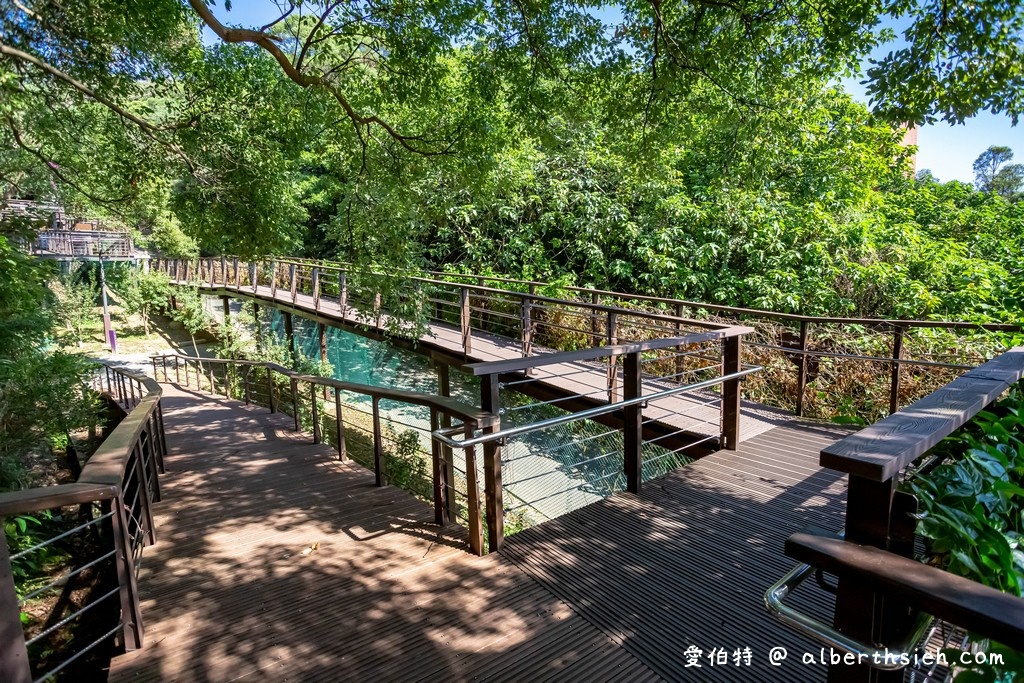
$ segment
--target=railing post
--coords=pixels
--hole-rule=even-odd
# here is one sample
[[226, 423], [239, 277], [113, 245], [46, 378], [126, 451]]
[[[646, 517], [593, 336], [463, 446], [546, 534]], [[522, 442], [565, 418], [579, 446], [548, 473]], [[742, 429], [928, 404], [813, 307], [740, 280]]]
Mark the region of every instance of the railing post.
[[297, 272], [296, 265], [293, 263], [289, 264], [289, 268], [290, 290], [291, 300], [294, 305], [297, 299]]
[[799, 349], [800, 355], [800, 363], [798, 373], [796, 407], [796, 415], [801, 417], [804, 413], [804, 401], [806, 389], [808, 372], [808, 361], [807, 352], [810, 326], [808, 320], [802, 320], [800, 324]]
[[347, 292], [346, 273], [343, 271], [339, 271], [339, 305], [341, 317], [344, 321], [347, 311]]
[[250, 283], [253, 293], [256, 293], [258, 288], [258, 270], [256, 262], [250, 262], [248, 268], [249, 269]]
[[[489, 552], [499, 551], [503, 545], [504, 531], [504, 518], [502, 476], [501, 447], [497, 441], [489, 441], [483, 445], [484, 469], [485, 510], [488, 529], [488, 544]], [[481, 409], [495, 418], [499, 415], [500, 401], [498, 375], [492, 374], [481, 377]], [[496, 419], [482, 429], [484, 435], [493, 434], [501, 429]]]
[[532, 352], [532, 298], [528, 295], [523, 294], [521, 298], [521, 327], [522, 325], [521, 335], [522, 353], [523, 357], [529, 357]]
[[590, 310], [591, 334], [591, 346], [600, 346], [600, 334], [598, 320], [599, 312], [597, 307], [600, 301], [598, 293], [596, 291], [591, 293], [591, 302], [593, 306]]
[[209, 284], [211, 289], [215, 286], [215, 275], [214, 262], [213, 257], [206, 259], [208, 268], [209, 280]]
[[[845, 532], [845, 541], [890, 550], [890, 538], [895, 520], [897, 489], [896, 477], [880, 482], [851, 474], [849, 478]], [[907, 613], [900, 614], [892, 599], [887, 606], [881, 596], [868, 586], [852, 578], [840, 578], [836, 595], [834, 625], [837, 630], [861, 642], [892, 642], [892, 627], [906, 625]], [[828, 683], [852, 683], [856, 682], [895, 683], [904, 680], [904, 671], [889, 671], [873, 670], [866, 664], [845, 664], [829, 666]]]
[[293, 411], [294, 425], [294, 431], [300, 431], [300, 427], [298, 391], [298, 382], [296, 378], [292, 377], [290, 380], [290, 385]]
[[311, 410], [313, 425], [313, 443], [318, 444], [322, 442], [319, 422], [319, 413], [317, 401], [316, 384], [310, 381]]
[[314, 305], [314, 310], [319, 311], [320, 309], [320, 273], [319, 268], [314, 267], [312, 271], [312, 293]]
[[126, 507], [123, 496], [119, 496], [105, 503], [102, 509], [113, 513], [110, 518], [111, 526], [111, 535], [113, 539], [115, 552], [114, 557], [118, 579], [122, 618], [124, 625], [123, 630], [124, 648], [129, 651], [141, 648], [143, 643], [143, 624], [134, 568], [134, 561]]
[[284, 326], [290, 354], [292, 359], [296, 359], [296, 346], [294, 334], [292, 314], [288, 311], [281, 311], [284, 318]]
[[[469, 544], [472, 551], [477, 555], [484, 555], [483, 531], [478, 478], [478, 472], [474, 447], [467, 447], [465, 451], [465, 459], [467, 487], [467, 517], [469, 536]], [[472, 423], [467, 422], [465, 426], [465, 438], [473, 438], [474, 428]]]
[[273, 389], [274, 385], [272, 376], [273, 372], [269, 367], [266, 368], [267, 374], [267, 381], [268, 397], [269, 409], [271, 414], [275, 413], [275, 405]]
[[900, 380], [902, 364], [899, 362], [903, 356], [904, 329], [901, 325], [894, 327], [894, 334], [892, 350], [891, 377], [890, 398], [889, 413], [892, 414], [898, 411], [899, 407], [899, 398]]
[[16, 590], [5, 536], [0, 539], [0, 680], [16, 683], [29, 683], [32, 679], [30, 664], [25, 643], [24, 632], [20, 620], [20, 607]]
[[239, 260], [236, 256], [233, 260], [233, 267], [235, 284], [234, 286], [236, 290], [240, 290], [241, 282], [239, 266]]
[[276, 300], [277, 286], [277, 265], [275, 261], [270, 261], [270, 278], [271, 298]]
[[226, 257], [223, 255], [221, 255], [220, 260], [220, 266], [221, 282], [226, 288], [228, 278], [226, 268], [227, 266], [226, 261]]
[[[450, 445], [441, 444], [441, 453], [446, 471], [444, 476], [450, 487], [454, 485], [455, 480], [454, 459], [454, 453]], [[450, 367], [444, 363], [439, 363], [437, 367], [438, 377], [438, 395], [445, 397], [450, 397]], [[447, 503], [446, 520], [455, 521], [458, 515], [458, 509], [456, 497], [450, 491], [445, 494]], [[451, 415], [443, 412], [440, 417], [440, 427], [447, 429], [452, 427]]]
[[[448, 523], [447, 514], [447, 498], [449, 482], [446, 480], [447, 468], [442, 461], [441, 452], [441, 443], [435, 439], [431, 439], [431, 446], [433, 485], [433, 498], [435, 523], [442, 526]], [[431, 405], [430, 412], [430, 428], [432, 433], [440, 429], [440, 420], [438, 410]]]
[[335, 406], [337, 447], [339, 459], [343, 461], [347, 459], [347, 451], [340, 396], [340, 391], [336, 387], [334, 390]]
[[469, 292], [467, 287], [461, 285], [460, 290], [460, 325], [463, 350], [467, 357], [472, 351], [471, 317]]
[[[722, 405], [721, 410], [723, 446], [729, 450], [736, 450], [738, 446], [740, 430], [740, 377], [723, 381], [722, 388]], [[723, 339], [723, 364], [722, 368], [723, 376], [740, 372], [742, 351], [740, 334]]]
[[[642, 407], [640, 403], [626, 406], [623, 410], [624, 452], [624, 470], [626, 477], [626, 490], [635, 494], [640, 492], [642, 476]], [[623, 366], [623, 400], [627, 401], [642, 396], [642, 368], [640, 352], [633, 352], [625, 355]]]
[[[608, 403], [615, 403], [617, 391], [617, 357], [613, 355], [608, 357], [606, 382], [608, 395]], [[607, 344], [613, 346], [617, 344], [617, 312], [609, 310], [607, 316]]]
[[373, 440], [374, 469], [375, 477], [375, 485], [379, 487], [383, 485], [383, 449], [379, 409], [379, 397], [373, 395], [372, 400]]

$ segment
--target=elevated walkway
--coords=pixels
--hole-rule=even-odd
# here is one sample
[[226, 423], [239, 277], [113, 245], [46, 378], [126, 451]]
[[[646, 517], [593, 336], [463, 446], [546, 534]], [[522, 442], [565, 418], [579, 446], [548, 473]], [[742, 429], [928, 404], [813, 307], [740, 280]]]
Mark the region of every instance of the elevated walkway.
[[[834, 529], [842, 520], [844, 481], [816, 466], [818, 450], [847, 431], [792, 422], [647, 484], [640, 495], [620, 494], [508, 538], [504, 552], [478, 557], [466, 552], [462, 528], [434, 526], [431, 506], [393, 487], [375, 488], [373, 472], [336, 460], [334, 449], [291, 431], [292, 420], [257, 407], [164, 385], [163, 410], [169, 448], [160, 502], [153, 506], [157, 543], [148, 551], [139, 580], [146, 631], [145, 647], [113, 660], [110, 681], [334, 680], [739, 680], [824, 681], [825, 669], [792, 663], [778, 668], [766, 664], [770, 646], [816, 651], [816, 646], [769, 620], [759, 602], [766, 587], [791, 563], [782, 554], [782, 540], [811, 521]], [[751, 648], [751, 663], [711, 668], [707, 656], [712, 648], [741, 650]], [[703, 668], [686, 667], [690, 646], [703, 650]], [[829, 600], [810, 607], [827, 611]]]

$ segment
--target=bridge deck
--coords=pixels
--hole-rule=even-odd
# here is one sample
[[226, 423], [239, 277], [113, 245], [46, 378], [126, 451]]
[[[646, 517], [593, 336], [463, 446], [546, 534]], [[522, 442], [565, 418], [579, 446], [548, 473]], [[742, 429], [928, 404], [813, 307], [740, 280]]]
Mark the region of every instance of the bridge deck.
[[[319, 308], [311, 295], [297, 293], [293, 302], [290, 291], [261, 285], [256, 288], [202, 284], [202, 288], [208, 292], [253, 299], [341, 326], [363, 327], [379, 331], [387, 326], [388, 318], [384, 313], [379, 320], [350, 306], [343, 310], [338, 302], [327, 297], [321, 298]], [[461, 332], [456, 326], [432, 320], [428, 330], [418, 341], [420, 346], [472, 363], [522, 358], [522, 349], [519, 341], [476, 330], [472, 332], [471, 353], [464, 354]], [[645, 418], [676, 430], [681, 429], [697, 434], [717, 435], [721, 433], [718, 394], [706, 392], [674, 396], [657, 402], [645, 410]], [[542, 383], [563, 394], [589, 396], [596, 403], [602, 403], [606, 384], [606, 369], [602, 365], [581, 363], [566, 363], [539, 368], [535, 377]], [[786, 423], [792, 418], [788, 412], [744, 400], [741, 405], [740, 440], [747, 439]], [[643, 392], [649, 395], [676, 385], [664, 380], [644, 380]], [[532, 354], [538, 356], [555, 352], [551, 349], [535, 346]], [[620, 369], [619, 388], [623, 384]]]
[[[236, 402], [165, 387], [164, 410], [169, 448], [162, 501], [156, 505], [157, 544], [146, 551], [140, 580], [146, 626], [145, 648], [114, 659], [109, 680], [213, 681], [230, 680], [662, 680], [823, 680], [824, 669], [792, 663], [773, 669], [765, 663], [768, 647], [817, 648], [766, 618], [759, 596], [791, 563], [782, 556], [782, 539], [808, 523], [835, 527], [841, 522], [844, 481], [816, 467], [818, 449], [843, 434], [835, 429], [792, 424], [752, 439], [735, 452], [720, 452], [648, 485], [640, 496], [620, 494], [509, 538], [504, 552], [481, 558], [465, 553], [461, 529], [433, 527], [430, 506], [392, 487], [374, 488], [372, 472], [334, 460], [334, 451], [290, 431], [288, 419]], [[753, 664], [711, 668], [706, 656], [711, 647], [752, 650]], [[704, 649], [703, 669], [684, 668], [689, 644]], [[809, 598], [809, 609], [825, 610], [826, 601]]]

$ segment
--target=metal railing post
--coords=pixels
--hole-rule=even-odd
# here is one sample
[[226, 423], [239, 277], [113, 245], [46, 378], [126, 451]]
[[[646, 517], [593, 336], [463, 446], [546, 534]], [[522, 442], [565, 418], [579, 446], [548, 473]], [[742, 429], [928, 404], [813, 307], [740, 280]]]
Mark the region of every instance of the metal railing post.
[[890, 387], [890, 394], [889, 413], [892, 414], [898, 411], [899, 407], [899, 398], [900, 380], [902, 364], [899, 362], [903, 356], [904, 329], [901, 325], [894, 327], [894, 335], [892, 349], [892, 356], [893, 360], [890, 371], [891, 376]]
[[460, 286], [460, 326], [462, 341], [463, 352], [467, 356], [471, 353], [472, 349], [471, 319], [470, 302], [468, 288], [464, 286]]
[[320, 268], [314, 267], [312, 271], [312, 293], [314, 306], [314, 310], [319, 311], [320, 309]]
[[[447, 498], [449, 482], [446, 480], [447, 468], [442, 462], [441, 443], [435, 439], [431, 439], [433, 498], [435, 524], [444, 525], [448, 523], [447, 514]], [[440, 420], [438, 410], [431, 405], [430, 412], [430, 425], [431, 433], [436, 432], [440, 427]]]
[[521, 335], [522, 353], [523, 357], [529, 357], [532, 352], [532, 298], [528, 295], [523, 294], [521, 298]]
[[804, 413], [804, 401], [805, 397], [808, 373], [808, 359], [807, 352], [810, 327], [809, 322], [805, 320], [800, 323], [799, 347], [800, 357], [800, 363], [798, 373], [796, 407], [796, 415], [801, 417]]
[[343, 461], [347, 459], [347, 454], [345, 434], [340, 396], [340, 391], [336, 387], [334, 390], [335, 405], [336, 429], [337, 447], [339, 459]]
[[[466, 447], [465, 452], [465, 459], [467, 487], [467, 519], [469, 535], [469, 544], [472, 551], [477, 555], [484, 555], [483, 530], [477, 467], [474, 447]], [[466, 438], [472, 438], [474, 429], [472, 424], [467, 422], [465, 428]]]
[[124, 646], [126, 650], [135, 650], [141, 648], [143, 643], [143, 625], [138, 590], [135, 577], [133, 553], [126, 506], [123, 497], [120, 495], [104, 504], [104, 512], [109, 511], [113, 513], [110, 518], [110, 532], [114, 542], [116, 571], [118, 578], [123, 627]]
[[15, 586], [6, 537], [0, 538], [0, 680], [16, 683], [28, 683], [32, 680], [31, 669], [26, 646], [23, 629], [20, 619], [21, 610]]
[[[490, 552], [499, 551], [503, 545], [504, 531], [504, 518], [501, 451], [501, 447], [497, 441], [489, 441], [483, 445], [485, 510], [488, 530], [488, 547]], [[481, 377], [481, 409], [496, 418], [499, 414], [500, 402], [498, 375], [490, 374]], [[500, 426], [495, 419], [482, 430], [484, 435], [494, 433], [500, 430]]]
[[[723, 381], [722, 389], [722, 405], [721, 409], [722, 429], [722, 438], [724, 447], [729, 450], [737, 450], [740, 433], [740, 377]], [[722, 371], [723, 375], [728, 375], [742, 371], [742, 354], [741, 335], [729, 336], [723, 340], [723, 364]]]
[[310, 381], [311, 411], [313, 426], [313, 443], [317, 444], [321, 443], [321, 432], [319, 422], [319, 411], [317, 401], [316, 384]]
[[[608, 402], [611, 403], [615, 402], [617, 393], [617, 357], [613, 355], [608, 357], [606, 382], [608, 395]], [[609, 310], [607, 316], [607, 344], [613, 346], [617, 344], [617, 312]]]
[[379, 409], [379, 397], [375, 396], [372, 399], [373, 440], [375, 485], [379, 487], [383, 485], [383, 449]]
[[346, 273], [343, 271], [339, 271], [339, 305], [341, 317], [344, 321], [347, 311], [347, 292]]
[[298, 395], [298, 382], [296, 378], [292, 377], [290, 380], [290, 385], [293, 411], [294, 425], [294, 431], [300, 431], [299, 404]]
[[[642, 477], [642, 406], [638, 403], [633, 405], [626, 406], [623, 411], [624, 453], [624, 470], [626, 477], [626, 490], [632, 493], [639, 493]], [[626, 354], [623, 365], [623, 399], [626, 401], [640, 397], [642, 393], [642, 375], [641, 354], [637, 352]]]

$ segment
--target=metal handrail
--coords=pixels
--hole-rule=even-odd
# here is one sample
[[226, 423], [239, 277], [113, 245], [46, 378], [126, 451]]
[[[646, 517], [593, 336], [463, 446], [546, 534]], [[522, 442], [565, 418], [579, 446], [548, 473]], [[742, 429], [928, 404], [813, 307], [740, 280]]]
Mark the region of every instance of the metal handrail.
[[626, 407], [637, 405], [646, 406], [648, 402], [713, 386], [728, 381], [742, 378], [750, 374], [761, 371], [764, 367], [748, 365], [741, 371], [631, 399], [625, 400], [548, 419], [459, 441], [450, 438], [451, 430], [439, 429], [432, 433], [433, 438], [451, 447], [466, 448], [496, 441], [501, 442], [517, 436], [584, 419], [589, 419], [614, 412]]
[[877, 647], [854, 639], [818, 619], [785, 605], [783, 600], [817, 569], [807, 564], [798, 564], [765, 592], [764, 603], [772, 617], [822, 644], [857, 657], [857, 661], [877, 669], [893, 671], [905, 668], [919, 650], [918, 645], [935, 620], [931, 615], [920, 613], [905, 639], [893, 647]]

